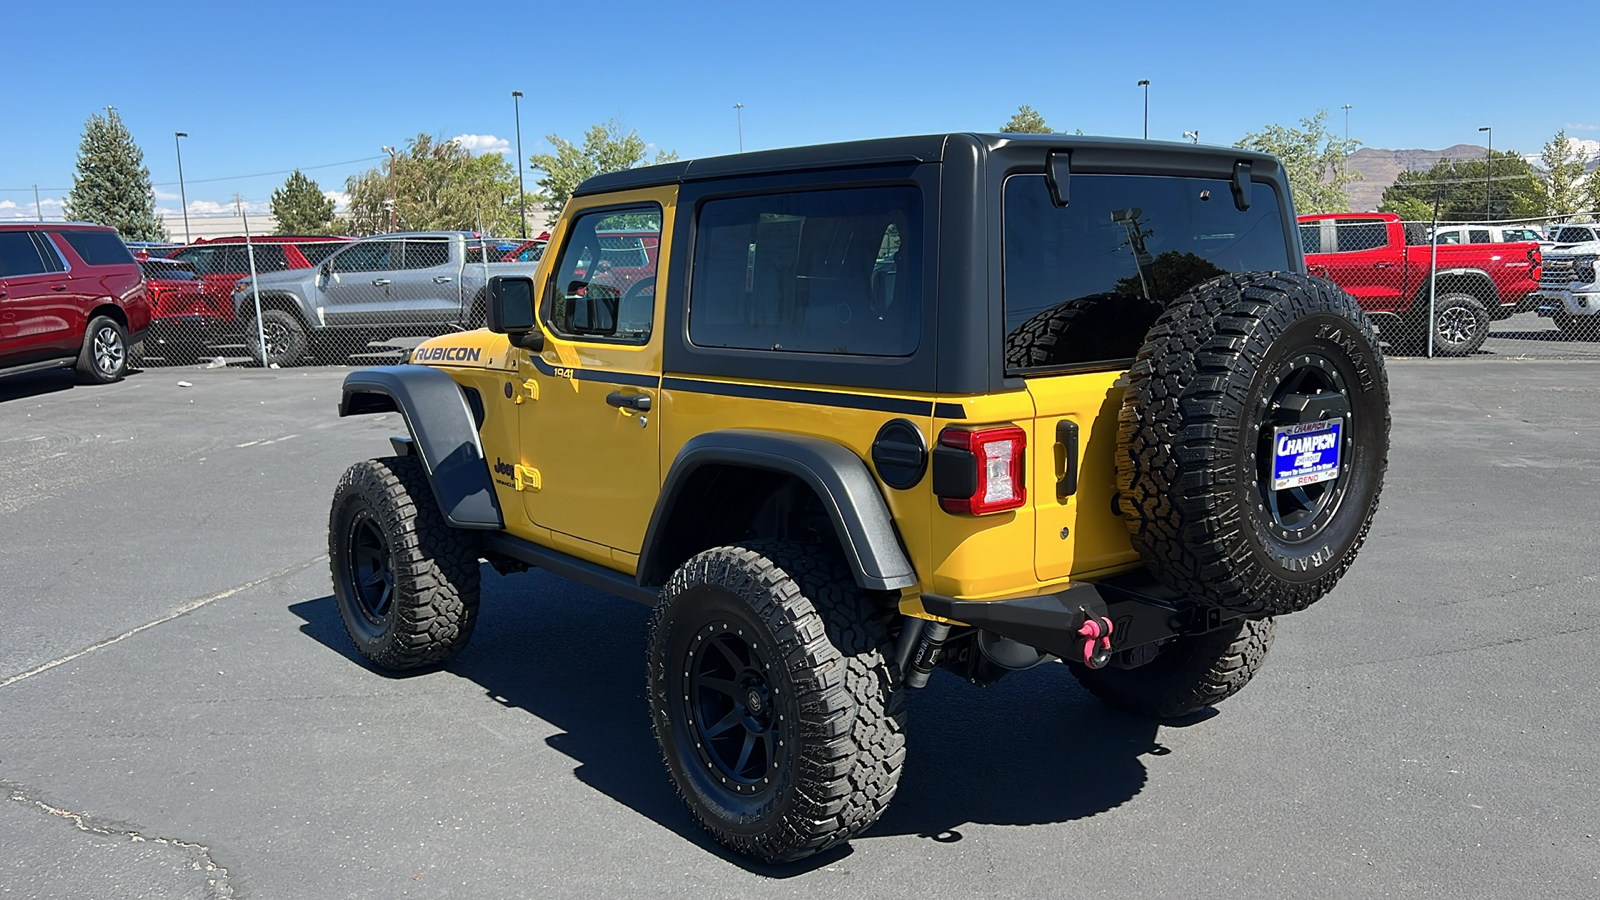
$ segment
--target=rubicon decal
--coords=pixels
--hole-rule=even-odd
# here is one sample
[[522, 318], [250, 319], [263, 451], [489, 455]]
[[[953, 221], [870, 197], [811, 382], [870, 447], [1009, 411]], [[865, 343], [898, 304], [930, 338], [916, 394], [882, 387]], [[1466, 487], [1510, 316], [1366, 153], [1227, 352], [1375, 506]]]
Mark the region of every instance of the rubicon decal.
[[412, 358], [414, 362], [479, 362], [482, 351], [479, 347], [420, 347], [415, 350]]

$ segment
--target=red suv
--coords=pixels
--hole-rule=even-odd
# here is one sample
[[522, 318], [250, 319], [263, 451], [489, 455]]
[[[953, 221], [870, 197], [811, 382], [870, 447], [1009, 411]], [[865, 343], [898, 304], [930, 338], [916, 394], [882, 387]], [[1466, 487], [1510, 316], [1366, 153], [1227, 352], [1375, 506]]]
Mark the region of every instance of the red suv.
[[152, 319], [143, 277], [133, 256], [113, 228], [95, 225], [52, 223], [0, 224], [0, 375], [73, 365], [85, 383], [108, 383], [121, 379], [127, 369], [129, 346], [142, 338]]
[[[202, 287], [202, 302], [185, 304], [169, 312], [165, 307], [157, 314], [153, 330], [157, 343], [199, 349], [212, 340], [234, 335], [237, 323], [231, 297], [237, 281], [250, 275], [249, 255], [243, 236], [200, 241], [168, 251], [165, 258], [186, 263], [198, 274]], [[252, 239], [257, 274], [315, 267], [352, 238], [313, 236], [265, 236]]]

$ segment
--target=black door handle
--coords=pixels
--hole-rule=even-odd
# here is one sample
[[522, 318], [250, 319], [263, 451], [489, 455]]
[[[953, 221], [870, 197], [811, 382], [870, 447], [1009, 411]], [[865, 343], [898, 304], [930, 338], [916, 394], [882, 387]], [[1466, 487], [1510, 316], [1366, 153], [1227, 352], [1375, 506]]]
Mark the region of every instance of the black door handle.
[[630, 409], [642, 412], [650, 410], [652, 405], [650, 396], [645, 394], [625, 394], [620, 391], [614, 391], [607, 395], [606, 401], [609, 405], [621, 409]]
[[1079, 428], [1076, 422], [1066, 419], [1057, 421], [1056, 432], [1056, 442], [1064, 447], [1063, 473], [1057, 482], [1056, 491], [1058, 499], [1070, 496], [1076, 493], [1078, 479], [1079, 437]]

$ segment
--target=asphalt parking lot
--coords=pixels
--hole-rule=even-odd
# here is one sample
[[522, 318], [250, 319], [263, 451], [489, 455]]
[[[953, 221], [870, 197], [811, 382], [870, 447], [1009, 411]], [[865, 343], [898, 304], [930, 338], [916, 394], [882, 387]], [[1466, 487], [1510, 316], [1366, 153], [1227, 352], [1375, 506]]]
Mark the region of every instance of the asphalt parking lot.
[[1246, 691], [1193, 722], [1159, 725], [1102, 708], [1058, 665], [1027, 671], [983, 691], [942, 673], [912, 700], [907, 772], [888, 816], [851, 845], [796, 866], [764, 869], [730, 857], [698, 832], [670, 789], [649, 730], [643, 693], [646, 610], [542, 573], [486, 577], [482, 616], [472, 646], [445, 670], [391, 680], [358, 664], [334, 609], [325, 557], [327, 500], [351, 461], [387, 453], [395, 417], [336, 418], [341, 369], [146, 369], [115, 385], [85, 389], [52, 372], [0, 381], [0, 887], [5, 897], [1036, 897], [1593, 897], [1600, 894], [1600, 579], [1593, 550], [1600, 482], [1600, 361], [1393, 360], [1394, 439], [1383, 505], [1359, 562], [1335, 593], [1312, 610], [1283, 619], [1269, 664]]

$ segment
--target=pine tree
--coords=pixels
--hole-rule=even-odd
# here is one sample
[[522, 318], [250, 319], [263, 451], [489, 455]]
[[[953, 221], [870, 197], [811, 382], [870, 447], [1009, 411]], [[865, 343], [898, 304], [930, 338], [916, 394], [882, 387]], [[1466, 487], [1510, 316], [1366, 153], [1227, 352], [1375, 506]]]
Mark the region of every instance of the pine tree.
[[169, 236], [155, 210], [155, 198], [148, 169], [143, 162], [143, 155], [114, 108], [108, 107], [106, 117], [93, 113], [86, 123], [77, 161], [77, 169], [65, 212], [68, 219], [113, 226], [125, 241], [165, 241]]
[[1001, 126], [1000, 131], [1004, 133], [1022, 133], [1047, 134], [1051, 132], [1042, 115], [1027, 105], [1021, 105], [1008, 121]]
[[271, 211], [277, 222], [277, 235], [311, 235], [335, 233], [339, 228], [334, 216], [335, 206], [334, 201], [325, 197], [317, 183], [296, 169], [286, 180], [282, 188], [274, 191], [271, 197]]

